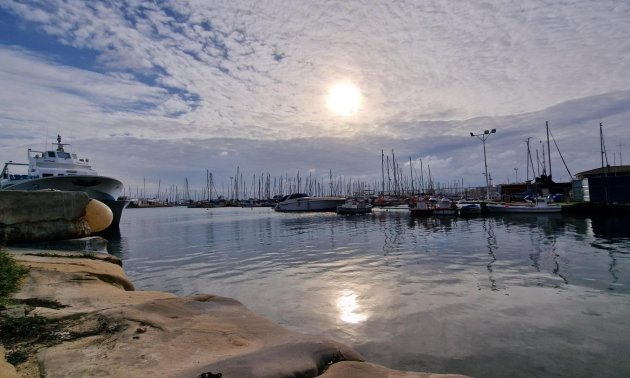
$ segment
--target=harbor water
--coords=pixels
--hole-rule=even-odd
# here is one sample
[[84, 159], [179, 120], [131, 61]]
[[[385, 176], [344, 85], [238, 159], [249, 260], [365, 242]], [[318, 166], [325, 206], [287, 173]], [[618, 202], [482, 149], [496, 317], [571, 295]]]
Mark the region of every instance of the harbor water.
[[235, 298], [252, 310], [292, 330], [328, 337], [352, 346], [370, 361], [395, 369], [465, 374], [480, 377], [630, 377], [630, 217], [602, 218], [528, 214], [468, 218], [412, 218], [407, 211], [381, 211], [359, 216], [340, 216], [333, 213], [277, 213], [268, 208], [235, 208], [193, 209], [174, 207], [124, 210], [118, 235], [110, 236], [110, 252], [123, 258], [124, 268], [137, 289], [165, 291], [180, 295], [208, 293]]

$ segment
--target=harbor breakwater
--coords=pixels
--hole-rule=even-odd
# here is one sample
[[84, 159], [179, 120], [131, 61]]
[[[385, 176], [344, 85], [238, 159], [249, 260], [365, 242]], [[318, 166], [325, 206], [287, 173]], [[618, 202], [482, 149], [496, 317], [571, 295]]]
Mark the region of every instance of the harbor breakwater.
[[99, 239], [90, 238], [77, 241], [79, 251], [60, 250], [50, 243], [45, 249], [4, 247], [17, 263], [29, 269], [9, 302], [0, 305], [1, 314], [0, 352], [12, 357], [15, 367], [0, 358], [0, 377], [128, 376], [189, 377], [388, 377], [459, 377], [454, 375], [396, 371], [368, 362], [352, 348], [329, 339], [307, 335], [288, 330], [250, 311], [237, 300], [208, 294], [180, 297], [168, 293], [151, 291], [136, 291], [124, 271], [120, 260], [99, 249], [102, 243]]
[[42, 241], [84, 237], [96, 232], [102, 231], [109, 227], [113, 220], [113, 213], [104, 203], [89, 198], [85, 192], [65, 192], [53, 190], [45, 190], [41, 191], [0, 191], [0, 245], [22, 242]]

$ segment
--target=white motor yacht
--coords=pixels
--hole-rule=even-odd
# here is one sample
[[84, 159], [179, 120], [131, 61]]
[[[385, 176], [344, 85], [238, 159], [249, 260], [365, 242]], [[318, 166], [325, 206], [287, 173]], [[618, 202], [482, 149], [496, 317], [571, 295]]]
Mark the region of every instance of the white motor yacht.
[[284, 197], [278, 202], [274, 208], [274, 210], [281, 212], [320, 211], [336, 211], [337, 207], [345, 202], [347, 200], [342, 197], [312, 197], [303, 193], [295, 193]]
[[522, 203], [518, 204], [506, 203], [495, 204], [491, 203], [486, 204], [486, 207], [489, 213], [560, 213], [562, 209], [561, 206], [557, 205], [549, 204], [545, 198], [536, 198], [535, 202], [531, 203]]

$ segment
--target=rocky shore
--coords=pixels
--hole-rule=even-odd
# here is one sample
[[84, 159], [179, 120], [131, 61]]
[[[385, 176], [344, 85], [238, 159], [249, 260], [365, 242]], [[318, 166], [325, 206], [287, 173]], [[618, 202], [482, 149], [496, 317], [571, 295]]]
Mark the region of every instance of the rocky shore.
[[3, 317], [41, 317], [47, 320], [37, 334], [21, 340], [3, 339], [5, 350], [25, 350], [26, 360], [15, 369], [6, 363], [0, 369], [6, 377], [77, 377], [82, 376], [125, 377], [146, 376], [173, 377], [417, 377], [457, 376], [391, 370], [365, 361], [360, 354], [349, 347], [334, 341], [290, 331], [250, 311], [236, 300], [212, 295], [181, 297], [161, 292], [136, 291], [124, 272], [118, 259], [106, 253], [8, 248], [8, 252], [29, 270], [14, 298], [18, 303], [3, 310]]
[[[106, 252], [106, 241], [97, 236], [32, 245], [3, 247], [3, 254], [9, 253], [11, 262], [28, 269], [10, 298], [0, 298], [0, 377], [200, 377], [204, 378], [255, 377], [458, 377], [462, 376], [398, 371], [367, 362], [359, 353], [347, 346], [331, 340], [290, 331], [252, 312], [237, 300], [208, 294], [184, 297], [162, 292], [136, 291], [124, 271], [120, 260]], [[0, 224], [4, 241], [37, 239], [46, 240], [52, 235], [70, 235], [77, 238], [90, 231], [90, 226], [85, 223], [85, 199], [80, 196], [54, 193], [50, 196], [57, 204], [60, 211], [48, 211], [46, 217], [32, 209], [23, 218], [8, 197], [0, 201], [1, 206], [14, 209], [0, 217]], [[35, 203], [43, 199], [27, 195]]]

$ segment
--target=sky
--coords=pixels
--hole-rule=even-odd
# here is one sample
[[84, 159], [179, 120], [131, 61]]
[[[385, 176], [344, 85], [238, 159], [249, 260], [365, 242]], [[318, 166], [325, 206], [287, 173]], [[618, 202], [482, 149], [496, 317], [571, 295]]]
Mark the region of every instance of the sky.
[[534, 175], [526, 170], [527, 138], [536, 164], [546, 140], [545, 121], [549, 127], [569, 170], [565, 168], [552, 140], [551, 159], [554, 181], [568, 181], [576, 173], [601, 166], [599, 127], [601, 121], [610, 165], [630, 162], [630, 2], [615, 0], [581, 1], [384, 1], [214, 1], [196, 0], [150, 1], [0, 0], [0, 161], [26, 161], [26, 149], [44, 149], [59, 134], [101, 174], [121, 179], [127, 187], [170, 185], [203, 187], [207, 171], [212, 172], [216, 188], [227, 185], [238, 168], [247, 180], [263, 173], [273, 176], [340, 176], [377, 183], [381, 181], [381, 150], [391, 157], [392, 149], [403, 172], [429, 167], [435, 182], [485, 185], [483, 143], [469, 133], [497, 129], [486, 141], [488, 171], [495, 184], [522, 181]]

